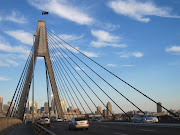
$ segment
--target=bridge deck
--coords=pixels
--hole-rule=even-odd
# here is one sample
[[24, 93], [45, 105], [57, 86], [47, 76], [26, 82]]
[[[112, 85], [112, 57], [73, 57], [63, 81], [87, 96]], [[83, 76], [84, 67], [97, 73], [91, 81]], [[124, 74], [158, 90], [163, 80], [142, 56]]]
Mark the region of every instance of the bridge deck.
[[33, 125], [27, 124], [19, 124], [9, 129], [4, 135], [37, 135], [33, 127], [31, 126]]

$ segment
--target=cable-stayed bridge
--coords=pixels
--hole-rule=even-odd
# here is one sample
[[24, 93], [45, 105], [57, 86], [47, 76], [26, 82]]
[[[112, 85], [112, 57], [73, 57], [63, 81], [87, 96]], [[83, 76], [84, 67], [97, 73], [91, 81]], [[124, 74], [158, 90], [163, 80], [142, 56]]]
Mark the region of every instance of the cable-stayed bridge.
[[[25, 109], [27, 107], [27, 103], [30, 91], [31, 84], [33, 84], [34, 71], [37, 59], [37, 57], [43, 57], [45, 63], [46, 75], [47, 93], [48, 101], [50, 102], [51, 91], [53, 94], [58, 117], [65, 118], [70, 120], [72, 117], [85, 116], [90, 114], [95, 116], [94, 110], [96, 110], [99, 106], [103, 106], [107, 112], [109, 117], [114, 120], [116, 119], [115, 113], [113, 112], [112, 107], [106, 106], [107, 102], [111, 102], [114, 108], [123, 114], [123, 116], [129, 120], [132, 118], [127, 112], [126, 108], [122, 105], [121, 101], [130, 105], [132, 109], [136, 110], [145, 115], [145, 110], [143, 110], [141, 105], [140, 105], [129, 96], [121, 92], [126, 89], [130, 91], [135, 92], [144, 97], [154, 104], [154, 106], [158, 105], [172, 115], [176, 117], [176, 115], [165, 107], [160, 104], [151, 97], [150, 97], [121, 78], [103, 66], [86, 55], [86, 53], [79, 50], [68, 43], [62, 39], [46, 27], [45, 21], [38, 21], [37, 29], [34, 35], [34, 43], [25, 65], [16, 88], [9, 107], [6, 117], [15, 118], [22, 120], [24, 119]], [[71, 114], [64, 113], [64, 108], [60, 101], [63, 99], [66, 101], [65, 110], [70, 106], [77, 108], [83, 111], [82, 115], [76, 112]], [[107, 117], [103, 115], [102, 110], [97, 113], [100, 114], [104, 120]]]

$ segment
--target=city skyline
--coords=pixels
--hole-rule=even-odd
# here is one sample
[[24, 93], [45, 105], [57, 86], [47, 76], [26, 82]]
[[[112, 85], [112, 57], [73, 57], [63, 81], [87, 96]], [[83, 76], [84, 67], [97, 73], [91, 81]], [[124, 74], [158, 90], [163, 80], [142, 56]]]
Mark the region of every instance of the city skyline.
[[[93, 112], [84, 112], [79, 108], [74, 108], [71, 106], [66, 106], [65, 110], [63, 110], [64, 117], [67, 119], [70, 119], [77, 115], [82, 116], [94, 117], [92, 116], [107, 118], [111, 119], [112, 117], [116, 117], [118, 120], [118, 117], [125, 115], [124, 113], [116, 112], [116, 114], [113, 110], [113, 107], [111, 103], [107, 101], [107, 106], [106, 104], [105, 109], [100, 106], [97, 106], [96, 110]], [[38, 104], [35, 100], [34, 106], [35, 110], [34, 108], [35, 117], [46, 116], [55, 117], [53, 116], [58, 117], [57, 111], [55, 106], [55, 110], [53, 110], [52, 104], [49, 104], [50, 106], [48, 107], [48, 102], [44, 102], [44, 106], [39, 106], [39, 110], [38, 108]], [[154, 116], [159, 116], [172, 115], [171, 113], [164, 111], [162, 111], [162, 104], [163, 103], [159, 102], [157, 104], [157, 110], [156, 112], [148, 111], [143, 111], [147, 114], [156, 115]], [[32, 101], [28, 101], [27, 104], [25, 114], [25, 116], [30, 117], [31, 117], [30, 114], [32, 114]], [[10, 100], [7, 104], [3, 104], [2, 111], [0, 111], [0, 116], [5, 116], [8, 110], [11, 103]], [[141, 111], [137, 110], [131, 110], [125, 113], [131, 117], [135, 115], [135, 114], [139, 114], [142, 115], [143, 113]], [[178, 116], [179, 116], [180, 112], [180, 108], [179, 110], [174, 110], [170, 109], [170, 111]], [[66, 103], [64, 99], [61, 99], [61, 106], [64, 107]], [[0, 101], [2, 101], [3, 96], [0, 96]], [[53, 99], [53, 96], [50, 97]], [[12, 105], [11, 110], [13, 107]]]
[[[0, 93], [3, 97], [3, 102], [6, 103], [12, 99], [15, 90], [27, 58], [32, 46], [33, 40], [33, 35], [36, 30], [37, 22], [41, 18], [46, 21], [48, 29], [84, 53], [88, 56], [102, 65], [106, 68], [125, 80], [139, 90], [169, 109], [179, 110], [179, 104], [180, 86], [179, 82], [180, 78], [180, 64], [179, 60], [180, 52], [180, 33], [179, 26], [180, 12], [178, 0], [173, 1], [169, 0], [159, 2], [154, 0], [143, 0], [145, 1], [131, 0], [126, 1], [122, 0], [92, 1], [78, 3], [74, 1], [71, 3], [67, 1], [47, 0], [43, 1], [27, 0], [23, 1], [21, 0], [17, 2], [2, 1], [0, 15], [0, 69], [1, 70], [0, 77]], [[92, 64], [92, 68], [96, 70], [101, 75], [134, 103], [143, 110], [148, 111], [157, 111], [157, 105], [153, 103], [132, 89], [129, 88], [125, 85]], [[47, 100], [46, 81], [44, 61], [40, 58], [38, 58], [35, 69], [35, 100], [41, 107]], [[98, 78], [91, 74], [98, 83], [102, 84], [102, 89], [118, 103], [126, 112], [135, 109], [131, 104], [106, 85]], [[100, 96], [105, 104], [108, 100], [112, 105], [115, 113], [121, 110], [102, 92], [90, 82], [89, 82], [95, 92]], [[86, 86], [85, 89], [96, 104], [105, 109], [102, 104]], [[80, 91], [87, 101], [94, 112], [97, 109], [83, 91]], [[55, 5], [60, 8], [62, 6], [64, 10], [58, 12], [50, 6]], [[132, 9], [134, 14], [122, 7], [130, 6], [135, 5]], [[49, 11], [49, 15], [41, 16], [41, 10]], [[75, 65], [74, 68], [79, 74], [82, 71]], [[84, 72], [90, 72], [86, 67], [81, 67]], [[32, 90], [30, 90], [29, 97], [29, 102], [32, 98]], [[22, 10], [19, 5], [26, 7], [26, 10]], [[58, 88], [60, 97], [64, 95], [60, 93], [61, 88]], [[150, 11], [146, 11], [144, 7], [149, 7]], [[82, 98], [80, 99], [84, 106], [86, 106]], [[115, 6], [121, 4], [122, 9]], [[68, 11], [74, 15], [66, 14]], [[90, 65], [93, 63], [85, 61]], [[78, 56], [81, 55], [75, 51]], [[85, 109], [89, 111], [88, 106]], [[78, 102], [74, 94], [76, 102]], [[83, 78], [88, 80], [87, 77]]]

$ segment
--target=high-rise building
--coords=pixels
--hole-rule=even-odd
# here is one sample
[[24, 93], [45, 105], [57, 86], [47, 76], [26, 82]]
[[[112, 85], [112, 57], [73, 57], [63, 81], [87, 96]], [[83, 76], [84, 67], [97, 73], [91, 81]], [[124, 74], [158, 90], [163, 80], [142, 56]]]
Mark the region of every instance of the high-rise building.
[[[161, 113], [162, 111], [162, 106], [161, 108], [162, 104], [163, 103], [159, 102], [157, 104], [157, 113]], [[160, 107], [160, 105], [161, 105], [161, 106]]]
[[65, 100], [64, 99], [60, 100], [60, 101], [63, 113], [64, 112], [65, 113], [66, 112], [65, 107]]
[[107, 105], [107, 114], [108, 116], [112, 116], [112, 106], [110, 102], [108, 102]]
[[106, 117], [107, 115], [107, 110], [105, 108], [103, 111], [103, 116]]
[[41, 114], [44, 110], [44, 107], [41, 107]]
[[76, 114], [80, 114], [80, 112], [79, 108], [77, 108], [75, 109], [76, 113]]
[[51, 95], [51, 103], [52, 111], [56, 112], [55, 111], [56, 108], [55, 107], [55, 102], [54, 97], [55, 96]]
[[101, 106], [98, 106], [97, 109], [97, 113], [100, 114], [101, 114]]
[[3, 110], [6, 111], [8, 111], [9, 107], [9, 105], [8, 104], [4, 104], [3, 106]]
[[2, 112], [3, 102], [3, 98], [4, 97], [0, 96], [0, 112]]
[[73, 112], [73, 107], [71, 106], [70, 105], [68, 109], [67, 107], [67, 111], [69, 112]]
[[[27, 111], [28, 113], [32, 113], [32, 109], [33, 103], [32, 101], [29, 101], [28, 104]], [[37, 113], [37, 102], [34, 102], [34, 109], [34, 113]]]
[[49, 111], [48, 106], [48, 102], [45, 102], [44, 105], [44, 109], [45, 113], [48, 113]]

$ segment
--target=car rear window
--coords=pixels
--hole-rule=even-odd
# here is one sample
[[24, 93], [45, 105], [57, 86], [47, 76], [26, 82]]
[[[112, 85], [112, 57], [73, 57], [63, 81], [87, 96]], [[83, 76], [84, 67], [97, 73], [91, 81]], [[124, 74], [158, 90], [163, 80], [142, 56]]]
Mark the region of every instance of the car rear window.
[[75, 118], [75, 121], [77, 121], [88, 120], [86, 118]]
[[49, 118], [47, 117], [42, 117], [42, 119]]

